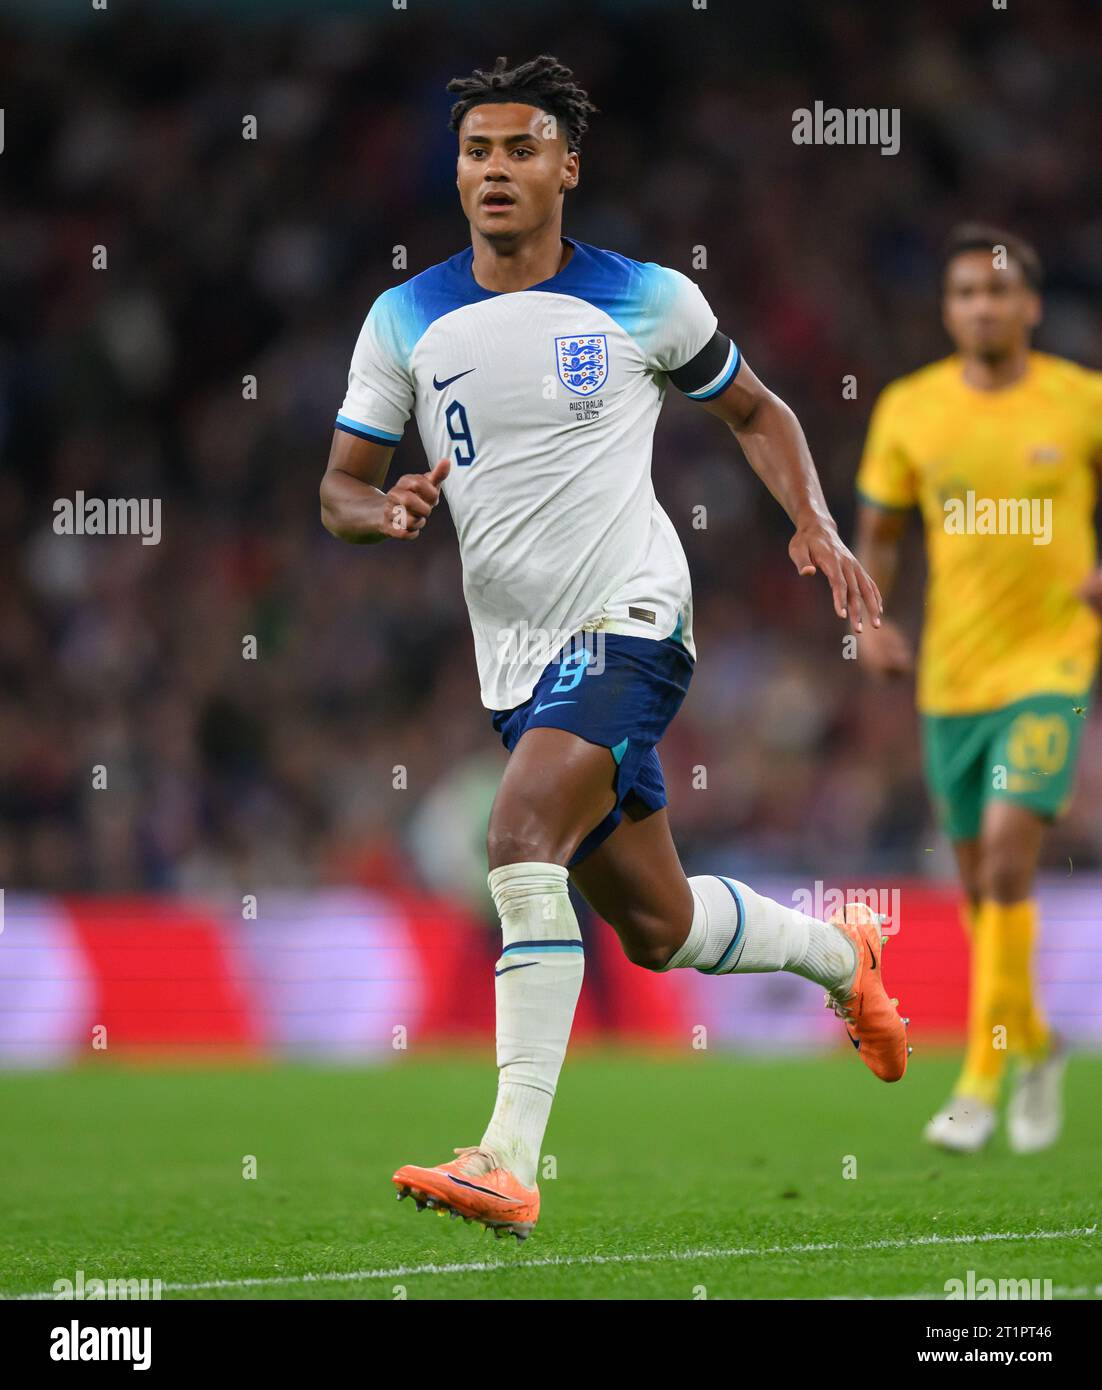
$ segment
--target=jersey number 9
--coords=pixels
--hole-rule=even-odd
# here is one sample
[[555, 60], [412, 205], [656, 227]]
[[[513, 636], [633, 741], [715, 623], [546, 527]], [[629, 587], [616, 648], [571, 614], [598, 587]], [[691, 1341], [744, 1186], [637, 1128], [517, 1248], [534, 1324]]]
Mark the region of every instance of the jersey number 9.
[[459, 466], [468, 466], [476, 460], [476, 450], [472, 438], [465, 408], [461, 403], [454, 401], [448, 405], [445, 416], [449, 436], [458, 446], [454, 451], [455, 462]]

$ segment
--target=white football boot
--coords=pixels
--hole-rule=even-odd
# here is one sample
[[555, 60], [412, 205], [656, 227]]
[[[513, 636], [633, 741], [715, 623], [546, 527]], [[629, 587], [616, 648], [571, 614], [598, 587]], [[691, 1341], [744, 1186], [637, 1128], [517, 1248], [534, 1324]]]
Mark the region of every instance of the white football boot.
[[955, 1152], [972, 1153], [980, 1151], [991, 1139], [996, 1128], [997, 1118], [995, 1109], [973, 1097], [955, 1096], [925, 1125], [923, 1136], [926, 1141], [941, 1148]]
[[1054, 1036], [1049, 1055], [1040, 1061], [1018, 1064], [1007, 1114], [1007, 1134], [1009, 1146], [1014, 1153], [1022, 1154], [1038, 1152], [1051, 1146], [1059, 1136], [1063, 1123], [1063, 1080], [1066, 1063], [1066, 1053], [1061, 1041]]

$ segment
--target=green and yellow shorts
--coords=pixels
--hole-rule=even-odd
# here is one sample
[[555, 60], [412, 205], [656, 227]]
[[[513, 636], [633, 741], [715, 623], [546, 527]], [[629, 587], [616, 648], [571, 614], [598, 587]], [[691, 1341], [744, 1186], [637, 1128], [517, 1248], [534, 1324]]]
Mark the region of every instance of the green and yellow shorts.
[[921, 719], [924, 763], [927, 781], [939, 823], [952, 840], [971, 839], [978, 835], [984, 806], [991, 799], [1011, 800], [1049, 821], [1059, 817], [1071, 799], [1077, 755], [1092, 691], [1078, 697], [1054, 694], [1034, 694], [997, 709], [964, 715], [923, 715]]

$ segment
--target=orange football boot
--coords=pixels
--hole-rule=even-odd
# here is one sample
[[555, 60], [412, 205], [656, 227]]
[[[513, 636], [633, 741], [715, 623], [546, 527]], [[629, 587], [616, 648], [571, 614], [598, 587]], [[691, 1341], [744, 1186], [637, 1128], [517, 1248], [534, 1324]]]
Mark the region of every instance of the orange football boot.
[[398, 1190], [398, 1201], [412, 1195], [418, 1212], [426, 1207], [449, 1212], [452, 1219], [462, 1216], [465, 1221], [477, 1221], [494, 1232], [497, 1239], [510, 1232], [520, 1241], [527, 1239], [538, 1219], [540, 1200], [538, 1187], [525, 1188], [502, 1164], [493, 1151], [475, 1146], [454, 1149], [460, 1158], [434, 1167], [403, 1165], [391, 1178]]
[[888, 998], [882, 979], [881, 950], [887, 939], [879, 934], [882, 919], [866, 903], [847, 903], [843, 911], [835, 911], [828, 921], [839, 927], [854, 944], [858, 962], [855, 977], [850, 988], [826, 992], [825, 1002], [846, 1024], [847, 1035], [864, 1062], [884, 1082], [895, 1082], [903, 1077], [911, 1049], [907, 1042], [906, 1025], [909, 1021], [897, 1013], [898, 1000]]

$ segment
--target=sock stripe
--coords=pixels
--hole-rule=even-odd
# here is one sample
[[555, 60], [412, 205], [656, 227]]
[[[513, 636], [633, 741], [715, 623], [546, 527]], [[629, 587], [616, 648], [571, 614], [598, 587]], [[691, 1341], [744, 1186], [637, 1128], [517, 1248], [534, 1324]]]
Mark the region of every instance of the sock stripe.
[[517, 950], [538, 951], [585, 951], [581, 939], [558, 939], [560, 940], [526, 941], [515, 942], [504, 946], [502, 954]]
[[715, 875], [729, 890], [733, 896], [737, 905], [738, 920], [735, 932], [730, 942], [715, 965], [708, 967], [698, 968], [700, 973], [706, 973], [711, 974], [722, 973], [723, 967], [727, 964], [732, 953], [742, 940], [744, 933], [746, 917], [744, 905], [741, 896], [733, 882], [721, 875]]

